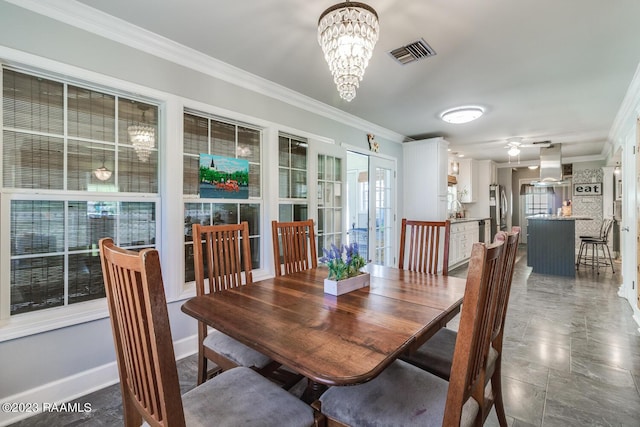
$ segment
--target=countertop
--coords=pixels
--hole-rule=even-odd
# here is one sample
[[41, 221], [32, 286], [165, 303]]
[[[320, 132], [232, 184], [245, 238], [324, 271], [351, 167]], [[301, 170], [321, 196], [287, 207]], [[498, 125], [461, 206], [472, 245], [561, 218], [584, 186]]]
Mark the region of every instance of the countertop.
[[490, 220], [490, 218], [449, 218], [450, 223], [453, 224], [467, 222], [475, 222], [483, 220], [486, 221]]
[[537, 220], [560, 221], [565, 221], [586, 220], [592, 220], [593, 218], [585, 216], [574, 215], [570, 216], [563, 216], [544, 214], [537, 214], [539, 215], [528, 216], [527, 219], [530, 220]]

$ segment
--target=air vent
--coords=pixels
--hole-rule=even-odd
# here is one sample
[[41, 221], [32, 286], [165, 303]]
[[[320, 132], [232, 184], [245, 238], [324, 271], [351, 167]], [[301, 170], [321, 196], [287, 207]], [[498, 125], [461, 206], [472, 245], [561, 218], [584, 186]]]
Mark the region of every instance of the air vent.
[[532, 145], [547, 145], [547, 146], [551, 144], [551, 141], [549, 140], [545, 140], [543, 141], [538, 141], [532, 142]]
[[398, 62], [403, 65], [425, 58], [436, 55], [436, 52], [422, 39], [399, 48], [397, 48], [389, 52], [392, 57]]

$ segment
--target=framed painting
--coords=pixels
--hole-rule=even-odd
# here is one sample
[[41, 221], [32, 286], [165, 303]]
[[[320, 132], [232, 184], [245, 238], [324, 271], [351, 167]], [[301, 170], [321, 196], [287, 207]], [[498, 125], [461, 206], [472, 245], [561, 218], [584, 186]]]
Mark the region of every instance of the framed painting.
[[221, 156], [201, 153], [199, 159], [199, 194], [201, 198], [242, 199], [248, 199], [249, 195], [249, 163], [247, 160]]

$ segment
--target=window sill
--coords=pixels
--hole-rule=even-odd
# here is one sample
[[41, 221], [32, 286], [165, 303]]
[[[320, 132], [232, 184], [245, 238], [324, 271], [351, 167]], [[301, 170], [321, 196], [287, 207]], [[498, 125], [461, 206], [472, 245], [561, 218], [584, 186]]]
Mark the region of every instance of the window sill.
[[[84, 323], [109, 317], [106, 297], [98, 300], [81, 303], [63, 307], [57, 307], [29, 313], [25, 313], [13, 316], [8, 319], [0, 321], [0, 343], [37, 334]], [[166, 298], [169, 304], [196, 296], [194, 282], [184, 284], [180, 294], [174, 299]], [[274, 275], [270, 272], [262, 269], [253, 271], [254, 281], [265, 279]]]
[[43, 310], [39, 312], [26, 313], [13, 316], [8, 319], [0, 321], [0, 342], [7, 341], [78, 324], [100, 319], [108, 317], [108, 312], [106, 298], [102, 299], [73, 305], [65, 307], [59, 307]]

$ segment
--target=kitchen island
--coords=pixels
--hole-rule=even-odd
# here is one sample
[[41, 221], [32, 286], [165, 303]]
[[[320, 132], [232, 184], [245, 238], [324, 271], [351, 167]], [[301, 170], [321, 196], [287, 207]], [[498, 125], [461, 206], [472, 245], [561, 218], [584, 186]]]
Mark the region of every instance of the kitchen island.
[[527, 265], [533, 267], [534, 273], [575, 277], [575, 220], [591, 220], [592, 218], [580, 216], [535, 215], [527, 217]]

